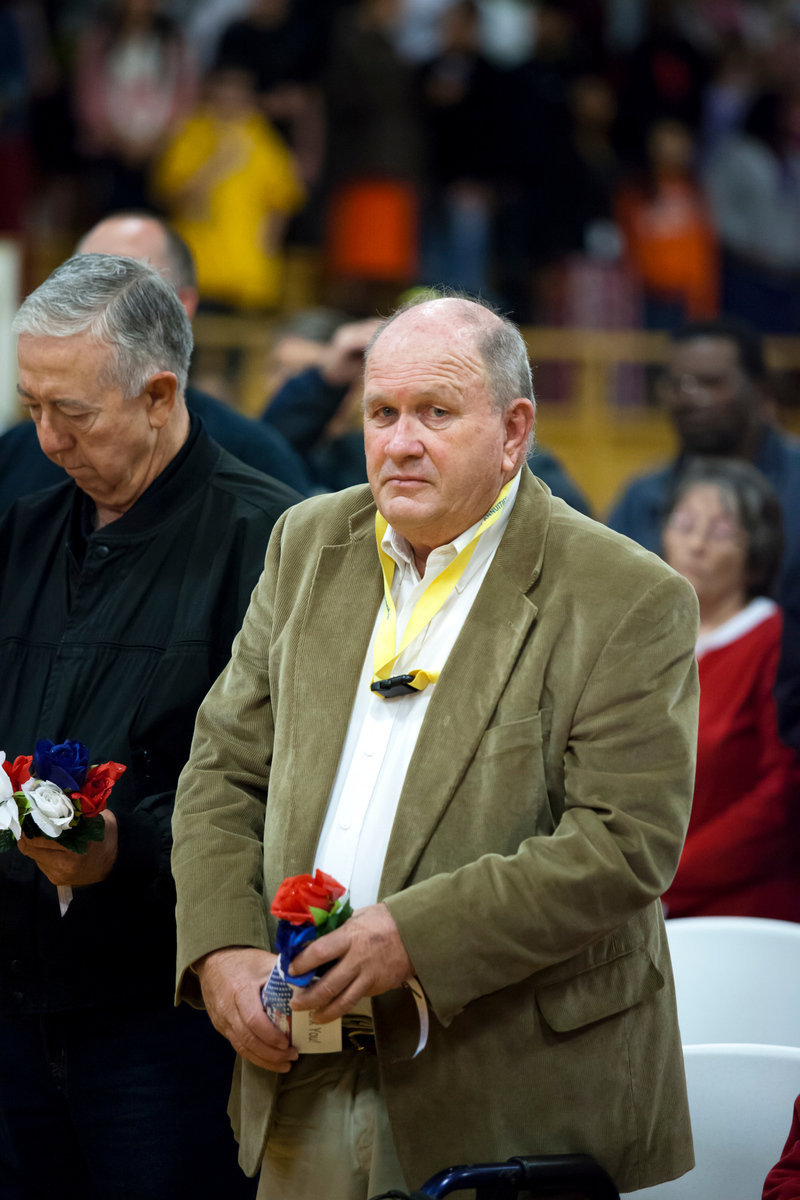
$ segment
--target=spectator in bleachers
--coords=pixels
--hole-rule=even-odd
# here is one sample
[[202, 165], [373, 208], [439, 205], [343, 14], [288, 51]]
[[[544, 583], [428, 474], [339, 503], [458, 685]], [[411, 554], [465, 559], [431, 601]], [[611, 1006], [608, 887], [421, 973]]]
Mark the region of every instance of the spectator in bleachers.
[[613, 198], [619, 185], [621, 166], [616, 139], [618, 108], [615, 93], [608, 79], [601, 74], [591, 73], [577, 77], [570, 92], [570, 132], [563, 146], [564, 162], [562, 168], [564, 221], [567, 232], [564, 243], [569, 250], [607, 259], [616, 257], [619, 250], [618, 235], [608, 227], [613, 218]]
[[354, 322], [342, 322], [326, 342], [318, 346], [316, 360], [286, 379], [272, 398], [262, 417], [265, 427], [276, 431], [302, 456], [309, 471], [321, 487], [336, 490], [367, 481], [364, 444], [360, 406], [364, 350], [380, 322], [377, 318]]
[[640, 178], [621, 187], [616, 198], [617, 217], [624, 238], [627, 261], [643, 290], [645, 324], [649, 328], [673, 329], [689, 319], [714, 317], [718, 309], [719, 271], [717, 241], [706, 201], [693, 170], [694, 143], [689, 129], [676, 120], [664, 119], [654, 123], [647, 135], [647, 167]]
[[540, 318], [537, 282], [542, 268], [558, 260], [573, 246], [563, 236], [563, 204], [567, 181], [561, 169], [564, 145], [569, 138], [571, 93], [575, 80], [587, 71], [590, 61], [571, 8], [559, 0], [545, 0], [540, 4], [528, 6], [535, 40], [532, 52], [525, 60], [504, 73], [500, 98], [501, 119], [498, 123], [497, 149], [502, 187], [496, 226], [497, 289], [520, 321], [527, 322]]
[[777, 586], [779, 599], [783, 597], [783, 578], [800, 569], [800, 443], [780, 430], [775, 423], [761, 338], [750, 328], [730, 319], [692, 323], [675, 332], [669, 365], [662, 382], [665, 405], [679, 442], [678, 455], [662, 468], [634, 479], [623, 491], [609, 514], [608, 525], [654, 551], [659, 552], [664, 514], [671, 492], [691, 457], [699, 455], [739, 458], [753, 463], [776, 489], [783, 513], [785, 545], [782, 570]]
[[489, 290], [491, 240], [495, 185], [497, 172], [496, 145], [501, 120], [497, 102], [499, 72], [481, 51], [479, 7], [475, 0], [460, 0], [446, 10], [442, 19], [442, 51], [420, 67], [419, 91], [426, 142], [426, 182], [423, 224], [421, 281], [434, 286], [444, 285], [483, 295]]
[[694, 132], [699, 128], [704, 92], [711, 70], [711, 61], [707, 51], [685, 31], [681, 21], [681, 6], [678, 0], [648, 0], [643, 35], [636, 46], [623, 58], [620, 102], [626, 151], [632, 162], [643, 161], [646, 133], [656, 120], [667, 118], [679, 121]]
[[708, 162], [704, 173], [723, 251], [722, 302], [725, 311], [748, 321], [765, 332], [795, 334], [800, 330], [800, 97], [777, 93], [762, 93], [754, 102], [741, 130], [722, 141]]
[[214, 63], [221, 68], [235, 68], [250, 74], [263, 112], [292, 150], [299, 173], [307, 187], [317, 182], [322, 165], [323, 145], [322, 108], [318, 85], [324, 60], [324, 44], [331, 18], [313, 5], [290, 0], [251, 0], [247, 11], [222, 30]]
[[723, 40], [716, 62], [713, 75], [704, 91], [701, 131], [701, 146], [703, 157], [707, 158], [724, 138], [739, 130], [751, 106], [757, 82], [757, 57], [752, 46], [740, 35], [732, 34]]
[[[558, 159], [552, 162], [559, 179], [553, 229], [557, 229], [556, 243], [563, 258], [551, 268], [540, 315], [543, 324], [592, 329], [627, 329], [638, 324], [641, 304], [638, 285], [622, 260], [622, 236], [614, 217], [613, 200], [619, 186], [622, 167], [617, 146], [617, 100], [611, 83], [603, 74], [591, 73], [577, 77], [570, 93], [570, 130], [554, 150]], [[574, 388], [574, 373], [571, 363], [543, 363], [537, 370], [542, 392], [551, 397], [562, 397]], [[619, 395], [625, 394], [626, 386], [618, 374], [615, 387]]]
[[194, 253], [201, 300], [227, 309], [276, 308], [281, 298], [283, 258], [282, 246], [287, 218], [303, 204], [304, 192], [287, 146], [259, 110], [251, 76], [239, 69], [217, 68], [206, 79], [204, 99], [170, 140], [154, 170], [153, 189], [170, 213], [174, 225]]
[[394, 48], [392, 36], [399, 9], [398, 0], [359, 0], [339, 13], [334, 28], [325, 87], [328, 122], [326, 180], [330, 190], [325, 268], [332, 285], [332, 301], [357, 314], [371, 314], [380, 303], [416, 280], [419, 260], [419, 187], [421, 171], [421, 133], [413, 86], [414, 74]]
[[149, 166], [167, 137], [188, 111], [195, 96], [196, 74], [181, 28], [160, 12], [156, 0], [117, 0], [102, 19], [87, 26], [79, 42], [74, 71], [74, 95], [79, 147], [91, 167], [97, 212], [146, 205]]
[[780, 648], [781, 612], [770, 596], [781, 555], [781, 522], [779, 498], [761, 474], [750, 464], [731, 459], [695, 459], [677, 485], [663, 528], [663, 557], [694, 586], [699, 601], [700, 625], [696, 651], [699, 663], [700, 701], [696, 776], [691, 819], [676, 876], [663, 901], [669, 917], [730, 915], [800, 921], [800, 874], [797, 870], [796, 822], [794, 817], [795, 755], [779, 740], [773, 691]]

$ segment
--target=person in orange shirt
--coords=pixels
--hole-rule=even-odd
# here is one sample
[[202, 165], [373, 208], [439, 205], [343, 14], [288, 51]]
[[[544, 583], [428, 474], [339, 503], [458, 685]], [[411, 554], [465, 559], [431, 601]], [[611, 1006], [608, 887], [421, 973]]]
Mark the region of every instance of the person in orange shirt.
[[675, 120], [659, 120], [650, 128], [647, 144], [649, 167], [644, 179], [621, 186], [616, 199], [616, 216], [624, 237], [629, 264], [642, 285], [645, 307], [645, 323], [650, 328], [675, 328], [685, 320], [712, 317], [718, 313], [719, 268], [717, 240], [703, 193], [692, 172], [693, 143], [688, 128]]

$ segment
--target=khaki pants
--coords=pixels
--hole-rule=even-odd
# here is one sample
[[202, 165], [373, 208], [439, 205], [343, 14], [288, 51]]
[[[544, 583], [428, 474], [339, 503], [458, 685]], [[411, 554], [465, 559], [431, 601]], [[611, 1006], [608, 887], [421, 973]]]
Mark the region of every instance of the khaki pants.
[[303, 1055], [282, 1080], [273, 1112], [273, 1121], [260, 1176], [257, 1200], [364, 1200], [392, 1189], [407, 1190], [396, 1156], [385, 1107], [379, 1092], [377, 1058], [371, 1053], [349, 1049], [333, 1055]]

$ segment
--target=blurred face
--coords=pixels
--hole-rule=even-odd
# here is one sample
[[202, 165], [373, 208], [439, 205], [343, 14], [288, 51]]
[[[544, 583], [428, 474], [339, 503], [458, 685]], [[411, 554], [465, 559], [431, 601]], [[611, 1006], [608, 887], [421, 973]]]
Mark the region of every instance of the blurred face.
[[658, 170], [669, 173], [682, 173], [688, 171], [692, 163], [693, 147], [691, 136], [687, 128], [678, 122], [672, 121], [660, 121], [654, 125], [648, 138], [648, 152], [652, 165]]
[[668, 520], [663, 533], [663, 551], [665, 560], [694, 586], [701, 604], [722, 604], [729, 601], [743, 608], [746, 601], [747, 582], [746, 577], [747, 537], [734, 511], [731, 500], [714, 484], [697, 484], [689, 489], [680, 499]]
[[484, 516], [522, 461], [534, 414], [530, 400], [516, 399], [503, 413], [494, 410], [481, 358], [474, 346], [474, 330], [464, 330], [455, 301], [435, 301], [401, 315], [381, 336], [369, 356], [365, 373], [364, 420], [368, 477], [378, 508], [389, 523], [410, 542], [420, 560], [433, 548], [447, 543]]
[[133, 504], [159, 471], [155, 464], [158, 433], [166, 418], [148, 391], [130, 399], [118, 388], [101, 383], [103, 369], [111, 361], [111, 350], [92, 341], [86, 333], [65, 338], [24, 335], [18, 339], [19, 396], [32, 415], [42, 450], [52, 461], [63, 468], [100, 508], [124, 511]]
[[667, 407], [678, 433], [683, 450], [689, 454], [734, 455], [740, 454], [762, 419], [760, 391], [740, 366], [737, 345], [725, 338], [706, 336], [675, 344], [664, 385]]
[[616, 117], [616, 100], [613, 90], [603, 79], [587, 76], [577, 80], [572, 91], [572, 110], [578, 124], [601, 128], [608, 128]]
[[205, 89], [206, 102], [215, 116], [221, 120], [235, 120], [252, 111], [256, 98], [252, 78], [247, 72], [234, 69], [221, 69], [213, 72], [206, 80]]

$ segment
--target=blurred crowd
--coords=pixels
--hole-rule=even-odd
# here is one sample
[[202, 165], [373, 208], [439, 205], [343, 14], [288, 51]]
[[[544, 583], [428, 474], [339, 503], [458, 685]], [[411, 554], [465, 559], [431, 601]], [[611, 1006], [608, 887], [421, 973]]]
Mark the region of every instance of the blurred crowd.
[[411, 284], [445, 284], [492, 298], [523, 323], [665, 328], [721, 312], [746, 319], [765, 333], [796, 333], [800, 325], [800, 4], [792, 0], [199, 0], [14, 0], [0, 4], [0, 228], [31, 248], [42, 242], [67, 246], [110, 210], [147, 207], [168, 217], [196, 255], [201, 304], [208, 309], [272, 311], [281, 307], [286, 247], [311, 247], [321, 265], [320, 299], [364, 317]]

